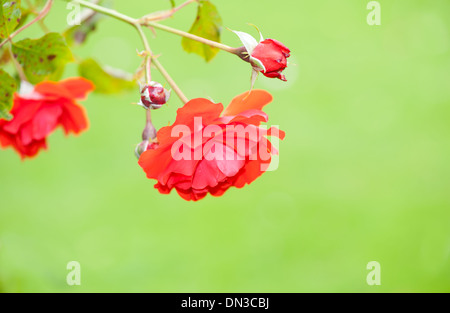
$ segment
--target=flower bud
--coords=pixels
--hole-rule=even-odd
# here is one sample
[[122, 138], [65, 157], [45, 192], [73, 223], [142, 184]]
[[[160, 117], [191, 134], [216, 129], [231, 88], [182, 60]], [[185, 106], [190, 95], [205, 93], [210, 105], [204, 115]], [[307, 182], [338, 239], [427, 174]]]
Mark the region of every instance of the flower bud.
[[256, 46], [251, 55], [253, 59], [254, 58], [260, 61], [264, 66], [263, 75], [270, 78], [278, 78], [281, 80], [286, 81], [286, 77], [280, 73], [287, 67], [287, 59], [290, 55], [290, 50], [284, 45], [280, 42], [276, 40], [271, 39], [267, 39], [262, 41]]
[[147, 150], [148, 142], [149, 141], [143, 141], [136, 146], [135, 150], [135, 154], [137, 158], [140, 158], [140, 155]]
[[147, 150], [156, 149], [160, 146], [159, 145], [157, 142], [149, 142], [148, 140], [144, 140], [136, 146], [135, 150], [135, 154], [137, 158], [140, 158], [140, 155]]
[[281, 80], [286, 81], [286, 77], [281, 73], [288, 66], [287, 59], [290, 55], [290, 50], [285, 45], [278, 41], [273, 39], [264, 39], [261, 33], [259, 42], [249, 34], [238, 31], [234, 31], [244, 45], [245, 51], [247, 53], [243, 53], [242, 49], [237, 49], [236, 54], [242, 59], [250, 63], [253, 69], [252, 80], [252, 86], [258, 73], [260, 72], [265, 76], [271, 78], [278, 78]]
[[158, 109], [167, 102], [170, 96], [170, 91], [167, 90], [159, 83], [151, 81], [148, 85], [141, 86], [140, 90], [141, 96], [140, 103], [137, 103], [147, 109]]

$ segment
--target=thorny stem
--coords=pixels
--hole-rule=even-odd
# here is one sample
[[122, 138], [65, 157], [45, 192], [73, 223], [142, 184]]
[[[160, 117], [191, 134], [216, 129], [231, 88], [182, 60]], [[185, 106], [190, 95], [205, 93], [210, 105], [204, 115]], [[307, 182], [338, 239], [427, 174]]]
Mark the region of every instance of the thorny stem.
[[142, 24], [149, 27], [155, 28], [181, 36], [187, 38], [197, 41], [202, 43], [222, 50], [233, 54], [238, 54], [238, 48], [234, 48], [211, 40], [188, 33], [171, 27], [154, 22], [143, 20]]
[[147, 57], [146, 64], [146, 77], [147, 83], [150, 83], [152, 81], [151, 78], [151, 67], [152, 57], [150, 56], [151, 57]]
[[130, 17], [111, 9], [106, 8], [83, 0], [75, 0], [75, 2], [83, 6], [91, 9], [98, 12], [123, 21], [135, 27], [137, 30], [143, 42], [146, 53], [148, 59], [146, 63], [146, 79], [148, 80], [150, 77], [150, 70], [149, 68], [151, 60], [155, 66], [161, 73], [171, 87], [181, 100], [183, 103], [187, 103], [188, 99], [183, 93], [175, 82], [170, 76], [159, 61], [156, 58], [153, 54], [150, 48], [147, 38], [144, 33], [141, 26], [139, 20]]
[[144, 17], [138, 20], [141, 25], [150, 27], [151, 28], [155, 28], [178, 35], [184, 37], [197, 41], [202, 43], [225, 51], [234, 54], [238, 53], [237, 49], [205, 38], [201, 37], [167, 26], [154, 22], [156, 21], [163, 20], [168, 18], [172, 16], [176, 12], [181, 9], [193, 2], [198, 2], [198, 0], [189, 0], [184, 3], [166, 13], [154, 16], [150, 15]]
[[[106, 8], [84, 0], [73, 0], [77, 3], [83, 6], [91, 9], [98, 12], [123, 21], [135, 26], [138, 25], [147, 26], [160, 29], [169, 32], [194, 40], [204, 43], [211, 46], [216, 47], [225, 51], [229, 52], [234, 53], [235, 49], [231, 47], [197, 36], [160, 24], [150, 21], [145, 17], [140, 19], [135, 19], [114, 10]], [[190, 3], [197, 0], [191, 0], [193, 1], [188, 1], [179, 7], [172, 10], [176, 10], [174, 12], [180, 9]]]
[[[158, 29], [168, 32], [200, 42], [210, 46], [214, 47], [239, 56], [239, 48], [235, 48], [201, 37], [180, 30], [164, 25], [154, 22], [150, 21], [144, 17], [140, 19], [134, 19], [118, 12], [114, 10], [105, 8], [82, 0], [74, 0], [84, 6], [89, 7], [94, 10], [103, 13], [112, 17], [120, 19], [131, 24], [138, 24], [140, 25]], [[189, 3], [185, 3], [183, 6], [187, 5]]]
[[133, 25], [137, 24], [137, 20], [125, 15], [118, 12], [112, 9], [106, 8], [90, 2], [82, 0], [74, 0], [74, 2], [91, 9], [95, 11], [123, 21]]
[[151, 81], [150, 72], [150, 65], [152, 61], [154, 65], [159, 71], [183, 103], [187, 103], [189, 101], [188, 99], [181, 90], [165, 69], [162, 65], [153, 54], [146, 37], [140, 24], [135, 24], [135, 28], [136, 27], [140, 35], [144, 45], [145, 50], [147, 51], [146, 72], [146, 77], [149, 83]]
[[30, 22], [20, 28], [14, 32], [9, 36], [7, 40], [6, 40], [0, 44], [0, 48], [7, 42], [12, 40], [13, 38], [24, 30], [26, 29], [36, 22], [37, 22], [41, 20], [47, 15], [51, 8], [53, 3], [53, 0], [48, 0], [44, 7], [43, 8], [37, 16]]
[[143, 42], [144, 47], [146, 52], [145, 53], [145, 66], [146, 82], [148, 85], [151, 81], [151, 70], [152, 52], [148, 42], [147, 38], [144, 33], [142, 28], [139, 24], [135, 24], [135, 26]]

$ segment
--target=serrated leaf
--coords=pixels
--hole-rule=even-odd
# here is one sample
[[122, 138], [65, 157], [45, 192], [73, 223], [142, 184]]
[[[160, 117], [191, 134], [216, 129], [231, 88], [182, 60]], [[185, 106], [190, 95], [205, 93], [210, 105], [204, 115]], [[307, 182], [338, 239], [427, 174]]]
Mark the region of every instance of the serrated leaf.
[[14, 78], [4, 71], [0, 69], [0, 82], [1, 80], [0, 89], [0, 119], [5, 119], [10, 120], [13, 116], [8, 112], [11, 110], [13, 102], [13, 95], [17, 88], [17, 84]]
[[47, 79], [57, 80], [61, 75], [65, 65], [69, 62], [73, 61], [73, 56], [64, 39], [59, 33], [49, 33], [39, 39], [34, 40], [30, 39], [26, 39], [13, 44], [12, 49], [14, 56], [24, 69], [25, 74], [31, 83], [35, 84]]
[[13, 32], [20, 22], [21, 14], [20, 4], [20, 0], [13, 1], [5, 0], [0, 0], [0, 38], [7, 39], [12, 32]]
[[[222, 28], [222, 20], [215, 6], [208, 0], [200, 0], [198, 8], [197, 17], [189, 32], [190, 33], [213, 41], [220, 42], [220, 36]], [[219, 49], [187, 38], [182, 38], [182, 45], [185, 51], [195, 53], [204, 58], [207, 62], [214, 58], [219, 51]]]
[[78, 66], [79, 75], [93, 82], [96, 87], [94, 91], [98, 93], [109, 94], [116, 94], [122, 91], [136, 88], [136, 82], [132, 78], [132, 76], [117, 70], [115, 71], [105, 69], [93, 59], [86, 59]]

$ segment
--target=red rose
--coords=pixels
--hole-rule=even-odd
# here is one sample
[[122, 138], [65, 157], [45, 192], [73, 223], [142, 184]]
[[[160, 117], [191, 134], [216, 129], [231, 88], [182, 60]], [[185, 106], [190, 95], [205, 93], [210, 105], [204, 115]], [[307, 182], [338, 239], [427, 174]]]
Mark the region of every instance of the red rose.
[[261, 109], [272, 101], [272, 97], [268, 92], [261, 90], [253, 90], [250, 94], [247, 92], [233, 99], [223, 113], [223, 105], [201, 98], [191, 100], [178, 110], [176, 120], [173, 125], [161, 128], [157, 134], [158, 144], [155, 148], [151, 148], [141, 154], [139, 164], [146, 173], [147, 177], [158, 181], [155, 186], [162, 194], [168, 194], [174, 188], [183, 199], [196, 201], [203, 198], [209, 193], [214, 196], [221, 196], [231, 186], [241, 188], [246, 184], [250, 184], [266, 170], [271, 161], [271, 155], [277, 152], [266, 136], [276, 136], [283, 139], [284, 133], [273, 127], [268, 130], [260, 126], [260, 122], [267, 122], [268, 117]]
[[290, 50], [284, 45], [280, 42], [276, 40], [271, 39], [267, 39], [260, 42], [254, 49], [251, 55], [252, 57], [257, 59], [263, 64], [265, 69], [262, 73], [267, 77], [274, 78], [278, 78], [286, 82], [286, 77], [280, 73], [287, 67], [287, 59], [290, 55]]
[[66, 134], [72, 133], [77, 134], [88, 128], [88, 121], [84, 108], [74, 100], [85, 99], [88, 93], [94, 89], [94, 85], [88, 80], [81, 78], [73, 78], [58, 82], [52, 82], [48, 81], [37, 84], [30, 93], [24, 94], [15, 94], [12, 111], [13, 119], [9, 121], [4, 120], [0, 120], [0, 146], [5, 147], [12, 146], [20, 155], [22, 159], [35, 156], [41, 148], [47, 149], [46, 137], [59, 126], [62, 126]]

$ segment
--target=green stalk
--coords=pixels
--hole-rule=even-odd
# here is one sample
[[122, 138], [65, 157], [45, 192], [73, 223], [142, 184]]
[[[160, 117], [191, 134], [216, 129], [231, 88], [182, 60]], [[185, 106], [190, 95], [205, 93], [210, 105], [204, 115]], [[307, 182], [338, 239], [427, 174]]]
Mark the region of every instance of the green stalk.
[[95, 11], [130, 24], [136, 28], [143, 43], [146, 51], [146, 65], [145, 69], [146, 73], [146, 80], [151, 80], [150, 69], [150, 65], [151, 61], [160, 72], [165, 79], [183, 103], [188, 103], [188, 98], [184, 94], [159, 61], [154, 56], [150, 48], [147, 38], [144, 33], [141, 25], [138, 20], [125, 15], [113, 10], [82, 0], [73, 0], [77, 3], [83, 6], [91, 9]]

